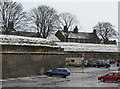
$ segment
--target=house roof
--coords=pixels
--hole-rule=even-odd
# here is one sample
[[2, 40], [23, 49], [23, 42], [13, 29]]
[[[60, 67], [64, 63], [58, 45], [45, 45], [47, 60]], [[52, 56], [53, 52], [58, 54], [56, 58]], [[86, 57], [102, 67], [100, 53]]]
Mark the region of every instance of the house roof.
[[61, 41], [53, 34], [49, 34], [51, 35], [48, 35], [47, 39], [53, 41]]
[[[76, 33], [72, 32], [70, 32], [68, 36], [68, 38], [72, 38], [85, 39], [92, 39], [93, 35], [93, 33], [80, 32]], [[62, 34], [65, 38], [67, 34], [67, 33], [63, 31], [61, 31]]]
[[[94, 34], [92, 33], [81, 32], [75, 33], [71, 31], [70, 30], [68, 37], [69, 38], [84, 39], [92, 39]], [[67, 35], [67, 33], [63, 31], [60, 31], [63, 36], [66, 37]]]

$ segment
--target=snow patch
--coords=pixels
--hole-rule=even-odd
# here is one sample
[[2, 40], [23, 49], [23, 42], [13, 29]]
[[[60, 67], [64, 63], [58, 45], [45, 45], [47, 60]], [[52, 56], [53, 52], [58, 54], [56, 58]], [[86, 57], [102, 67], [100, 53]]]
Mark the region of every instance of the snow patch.
[[84, 43], [80, 43], [66, 42], [55, 42], [62, 48], [64, 48], [64, 51], [72, 51], [85, 52], [118, 52], [118, 45], [104, 44], [96, 44]]
[[4, 45], [2, 44], [7, 45], [5, 44], [12, 45], [22, 45], [35, 46], [42, 46], [55, 47], [60, 47], [58, 46], [57, 45], [56, 43], [46, 39], [42, 38], [26, 37], [22, 36], [6, 35], [0, 35], [0, 44]]

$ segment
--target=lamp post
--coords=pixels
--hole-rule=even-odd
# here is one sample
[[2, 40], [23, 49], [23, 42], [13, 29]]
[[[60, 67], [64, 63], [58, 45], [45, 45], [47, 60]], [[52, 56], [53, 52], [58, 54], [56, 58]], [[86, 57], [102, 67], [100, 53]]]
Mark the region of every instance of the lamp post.
[[85, 56], [83, 52], [82, 54], [82, 73], [84, 73], [84, 56]]

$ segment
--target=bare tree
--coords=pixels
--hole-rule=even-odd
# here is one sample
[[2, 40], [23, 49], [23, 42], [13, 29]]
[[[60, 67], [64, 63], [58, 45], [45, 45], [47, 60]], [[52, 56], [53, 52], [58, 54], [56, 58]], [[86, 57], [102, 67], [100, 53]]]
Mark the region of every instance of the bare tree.
[[56, 30], [55, 28], [57, 27], [56, 24], [58, 20], [59, 16], [58, 18], [57, 11], [53, 8], [49, 7], [49, 6], [42, 5], [37, 8], [35, 8], [31, 11], [30, 15], [31, 13], [30, 18], [32, 22], [33, 23], [35, 23], [31, 26], [36, 29], [37, 29], [37, 33], [39, 34], [39, 37], [45, 38], [49, 35], [48, 34]]
[[110, 37], [114, 37], [117, 36], [117, 32], [115, 31], [114, 27], [111, 23], [107, 22], [98, 22], [98, 24], [97, 25], [93, 27], [96, 31], [97, 35], [101, 38], [103, 38], [101, 39], [105, 42], [103, 43], [108, 43]]
[[12, 31], [25, 30], [23, 29], [27, 26], [26, 19], [26, 12], [23, 11], [23, 8], [21, 3], [13, 2], [8, 2], [0, 1], [0, 25], [2, 28], [2, 32], [6, 34], [10, 34]]
[[69, 29], [67, 30], [71, 30], [77, 25], [78, 21], [76, 18], [76, 16], [69, 13], [61, 13], [59, 16], [59, 21], [60, 27], [58, 28], [62, 28], [60, 29], [64, 30], [64, 26], [65, 26]]

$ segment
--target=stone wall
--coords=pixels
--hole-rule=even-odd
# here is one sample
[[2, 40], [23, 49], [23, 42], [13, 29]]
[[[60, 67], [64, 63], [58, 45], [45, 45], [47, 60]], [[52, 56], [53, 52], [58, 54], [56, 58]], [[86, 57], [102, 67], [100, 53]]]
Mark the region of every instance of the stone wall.
[[111, 59], [109, 58], [114, 59], [116, 60], [120, 58], [117, 52], [115, 53], [116, 52], [113, 53], [109, 52], [111, 53], [107, 52], [108, 53], [104, 52], [106, 53], [102, 52], [86, 52], [85, 55], [85, 59], [93, 58], [98, 59]]
[[30, 76], [35, 75], [39, 75], [43, 73], [45, 71], [49, 69], [52, 69], [60, 67], [64, 67], [65, 65], [65, 58], [68, 57], [77, 57], [82, 55], [80, 54], [75, 54], [59, 53], [2, 53], [2, 77], [4, 78], [15, 77]]

